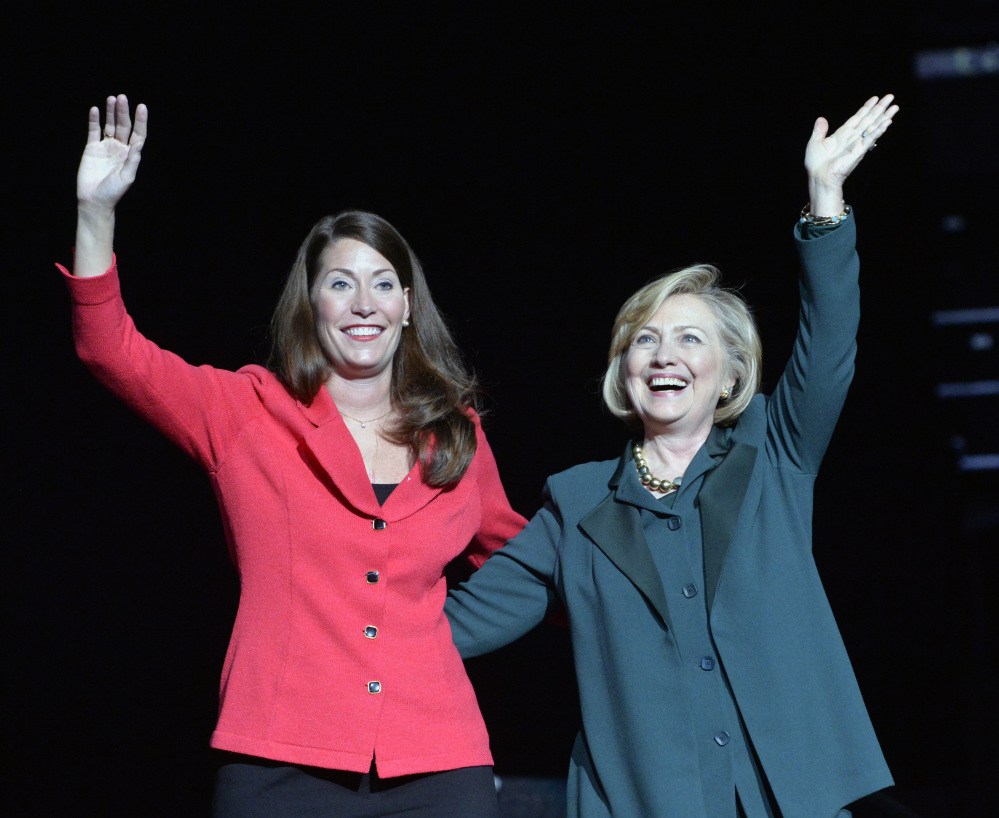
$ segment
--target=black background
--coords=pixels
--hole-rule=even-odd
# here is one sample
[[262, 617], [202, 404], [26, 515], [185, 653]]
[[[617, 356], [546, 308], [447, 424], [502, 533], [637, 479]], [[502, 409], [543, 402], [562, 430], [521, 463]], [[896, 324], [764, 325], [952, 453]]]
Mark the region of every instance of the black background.
[[[722, 4], [393, 3], [122, 5], [110, 2], [70, 10], [38, 4], [5, 12], [7, 201], [4, 205], [5, 461], [6, 794], [27, 815], [207, 815], [217, 682], [238, 595], [212, 493], [198, 469], [106, 393], [74, 358], [64, 287], [51, 263], [72, 258], [75, 171], [85, 139], [87, 108], [120, 91], [150, 107], [149, 136], [138, 181], [120, 209], [116, 241], [126, 301], [140, 331], [190, 361], [231, 368], [263, 358], [268, 317], [298, 245], [315, 219], [350, 206], [376, 211], [395, 223], [421, 257], [436, 298], [492, 398], [486, 427], [514, 508], [533, 514], [545, 476], [581, 461], [616, 456], [626, 431], [603, 412], [596, 392], [615, 311], [625, 297], [654, 274], [699, 260], [718, 264], [756, 308], [766, 351], [765, 389], [773, 388], [796, 328], [796, 266], [790, 230], [806, 195], [802, 151], [817, 114], [837, 125], [871, 94], [896, 93], [903, 112], [846, 188], [861, 230], [863, 313], [857, 376], [817, 486], [815, 552], [869, 708], [898, 784], [896, 798], [920, 815], [986, 815], [996, 769], [995, 620], [989, 601], [996, 591], [995, 479], [957, 474], [950, 445], [954, 422], [932, 394], [955, 361], [929, 326], [932, 309], [996, 304], [996, 79], [915, 81], [912, 58], [921, 49], [984, 44], [997, 35], [994, 3], [762, 3], [736, 12]], [[563, 775], [575, 727], [575, 689], [564, 631], [548, 623], [519, 644], [470, 664], [502, 774]], [[966, 236], [939, 233], [941, 216], [963, 214]]]

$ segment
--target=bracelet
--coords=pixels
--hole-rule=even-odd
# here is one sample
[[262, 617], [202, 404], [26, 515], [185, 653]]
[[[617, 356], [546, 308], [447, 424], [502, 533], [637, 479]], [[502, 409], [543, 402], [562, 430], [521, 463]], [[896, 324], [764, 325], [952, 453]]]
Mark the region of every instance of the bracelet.
[[832, 226], [837, 225], [850, 216], [851, 211], [851, 207], [844, 202], [844, 209], [840, 214], [833, 216], [814, 216], [810, 211], [810, 202], [801, 210], [800, 219], [800, 223], [804, 224], [806, 223], [815, 226]]

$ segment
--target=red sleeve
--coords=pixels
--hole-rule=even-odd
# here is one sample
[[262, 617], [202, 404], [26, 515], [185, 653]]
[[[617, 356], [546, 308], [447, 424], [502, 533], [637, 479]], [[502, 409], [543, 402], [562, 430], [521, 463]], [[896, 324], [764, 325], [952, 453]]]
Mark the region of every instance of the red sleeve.
[[512, 509], [500, 479], [496, 462], [478, 418], [475, 417], [477, 448], [473, 462], [482, 511], [480, 527], [464, 555], [474, 569], [480, 568], [490, 554], [518, 534], [526, 524], [526, 519]]
[[160, 348], [137, 331], [122, 301], [115, 259], [107, 273], [87, 278], [72, 276], [62, 265], [57, 265], [65, 277], [72, 302], [74, 340], [79, 357], [102, 384], [208, 470], [216, 469], [225, 455], [227, 446], [242, 427], [260, 411], [261, 369], [253, 366], [235, 373], [206, 366], [196, 367], [188, 364], [176, 355]]

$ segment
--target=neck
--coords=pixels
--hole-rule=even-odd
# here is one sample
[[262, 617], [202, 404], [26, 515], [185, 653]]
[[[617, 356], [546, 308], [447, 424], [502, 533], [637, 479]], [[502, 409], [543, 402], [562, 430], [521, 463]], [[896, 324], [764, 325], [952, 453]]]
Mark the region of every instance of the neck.
[[706, 441], [710, 432], [710, 427], [695, 434], [689, 435], [662, 433], [657, 434], [647, 429], [641, 446], [652, 471], [660, 477], [670, 479], [683, 475], [696, 453]]
[[368, 417], [391, 411], [390, 375], [381, 375], [368, 379], [352, 379], [342, 378], [335, 373], [326, 384], [326, 387], [338, 408], [348, 414], [360, 417]]

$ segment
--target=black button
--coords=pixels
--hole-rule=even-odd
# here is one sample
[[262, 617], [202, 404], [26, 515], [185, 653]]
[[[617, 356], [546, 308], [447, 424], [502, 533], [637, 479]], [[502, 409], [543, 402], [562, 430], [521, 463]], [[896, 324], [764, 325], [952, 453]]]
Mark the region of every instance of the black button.
[[679, 517], [674, 517], [672, 516], [668, 518], [667, 524], [670, 530], [677, 531], [681, 526], [681, 521]]
[[387, 522], [379, 518], [375, 518], [372, 522], [373, 528], [374, 530], [379, 531], [384, 530], [387, 526]]
[[713, 670], [715, 663], [713, 658], [709, 656], [706, 656], [701, 659], [700, 666], [703, 670], [708, 671]]
[[713, 738], [719, 746], [725, 746], [730, 742], [731, 738], [730, 734], [726, 731], [722, 730]]
[[689, 599], [697, 595], [698, 592], [696, 586], [693, 584], [688, 584], [683, 587], [682, 592], [685, 597]]
[[364, 634], [368, 639], [374, 639], [377, 635], [378, 627], [370, 626], [366, 626], [364, 630]]
[[379, 582], [379, 571], [368, 571], [366, 574], [366, 580], [368, 584], [374, 584]]
[[381, 692], [381, 683], [378, 681], [370, 681], [367, 686], [368, 692], [371, 694], [376, 694]]

